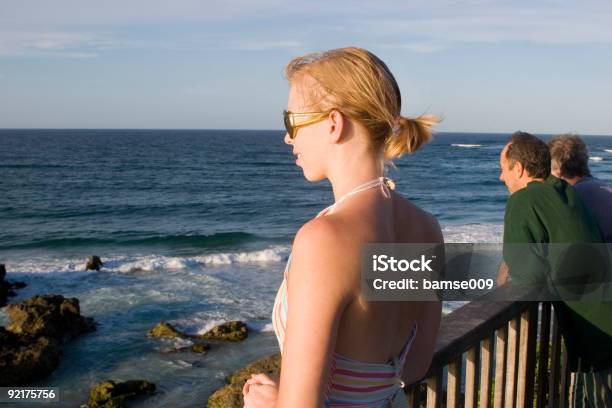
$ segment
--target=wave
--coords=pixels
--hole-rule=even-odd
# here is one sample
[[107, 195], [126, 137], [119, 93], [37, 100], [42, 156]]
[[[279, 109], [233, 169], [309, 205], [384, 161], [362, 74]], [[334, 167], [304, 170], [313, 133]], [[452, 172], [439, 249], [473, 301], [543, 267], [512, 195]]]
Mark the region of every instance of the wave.
[[473, 148], [482, 147], [482, 145], [480, 144], [452, 144], [450, 145], [454, 147], [469, 148]]
[[54, 249], [97, 246], [120, 246], [124, 247], [145, 246], [186, 247], [214, 247], [239, 244], [257, 240], [262, 238], [254, 234], [243, 232], [224, 232], [207, 235], [196, 234], [190, 235], [169, 235], [135, 238], [130, 238], [126, 237], [113, 239], [80, 237], [70, 238], [63, 238], [36, 240], [27, 243], [0, 245], [0, 250], [13, 249]]
[[23, 168], [28, 169], [55, 169], [68, 168], [71, 166], [62, 164], [63, 165], [45, 164], [35, 164], [31, 163], [33, 164], [0, 164], [0, 168], [4, 168], [9, 169], [13, 168], [15, 169], [19, 169]]
[[[103, 264], [101, 272], [133, 273], [138, 272], [156, 272], [170, 270], [187, 270], [200, 268], [238, 264], [280, 263], [286, 261], [290, 250], [290, 246], [276, 245], [264, 249], [240, 252], [222, 252], [190, 257], [186, 257], [155, 255], [121, 256], [102, 257]], [[85, 272], [86, 259], [67, 258], [63, 259], [45, 257], [43, 258], [34, 258], [13, 262], [9, 259], [2, 260], [9, 272], [26, 273]]]
[[[90, 218], [93, 216], [110, 215], [115, 217], [135, 215], [139, 215], [145, 213], [149, 215], [158, 214], [162, 214], [166, 215], [173, 212], [193, 210], [204, 211], [208, 209], [200, 202], [183, 202], [185, 203], [165, 204], [157, 204], [149, 203], [146, 205], [140, 205], [130, 204], [119, 206], [104, 205], [100, 204], [94, 208], [89, 208], [86, 210], [79, 208], [58, 209], [51, 211], [47, 209], [42, 212], [39, 211], [30, 213], [26, 212], [21, 216], [35, 216], [39, 218], [57, 219], [68, 218]], [[132, 187], [128, 191], [143, 190], [152, 190], [151, 186]]]
[[589, 160], [596, 161], [602, 161], [603, 159], [603, 157], [597, 156], [591, 156], [590, 155]]
[[461, 225], [443, 226], [442, 231], [445, 243], [501, 243], [503, 238], [503, 225], [499, 224], [465, 224]]
[[603, 149], [605, 152], [612, 153], [612, 149]]

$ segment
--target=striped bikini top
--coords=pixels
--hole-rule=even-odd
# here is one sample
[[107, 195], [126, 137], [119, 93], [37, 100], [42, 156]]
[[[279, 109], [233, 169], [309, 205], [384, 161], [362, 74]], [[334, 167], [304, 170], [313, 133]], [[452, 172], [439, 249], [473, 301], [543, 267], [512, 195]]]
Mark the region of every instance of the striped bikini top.
[[[348, 358], [338, 353], [333, 352], [324, 400], [324, 407], [379, 408], [388, 406], [404, 385], [401, 379], [402, 371], [407, 353], [408, 353], [417, 334], [417, 325], [415, 324], [411, 334], [398, 356], [386, 363], [378, 363], [364, 362]], [[290, 262], [290, 256], [284, 271], [284, 277], [275, 299], [272, 317], [273, 326], [282, 354], [284, 341], [288, 311], [287, 281]], [[328, 214], [342, 201], [348, 196], [372, 187], [381, 186], [385, 196], [389, 196], [388, 188], [393, 186], [389, 180], [381, 177], [356, 188], [339, 200], [333, 205], [320, 212], [317, 216]]]

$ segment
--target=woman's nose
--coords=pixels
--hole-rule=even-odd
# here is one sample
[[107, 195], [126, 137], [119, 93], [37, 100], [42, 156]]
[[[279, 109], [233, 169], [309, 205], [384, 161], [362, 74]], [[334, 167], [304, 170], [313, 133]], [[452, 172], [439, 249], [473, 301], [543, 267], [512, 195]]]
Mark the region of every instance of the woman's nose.
[[291, 145], [293, 144], [293, 140], [292, 140], [287, 132], [285, 134], [284, 141], [286, 144]]

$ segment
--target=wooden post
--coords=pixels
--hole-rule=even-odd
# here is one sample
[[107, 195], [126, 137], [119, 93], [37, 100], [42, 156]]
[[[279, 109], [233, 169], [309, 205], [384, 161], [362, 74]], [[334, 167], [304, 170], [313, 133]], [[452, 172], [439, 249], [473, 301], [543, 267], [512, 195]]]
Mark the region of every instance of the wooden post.
[[560, 408], [568, 408], [569, 381], [569, 377], [568, 356], [566, 347], [563, 344], [562, 351], [561, 361], [561, 365], [560, 394]]
[[507, 340], [507, 325], [505, 325], [497, 330], [496, 341], [495, 371], [494, 407], [495, 408], [502, 408], [503, 406], [505, 385], [505, 359], [506, 355], [505, 351]]
[[406, 393], [406, 397], [408, 404], [409, 407], [417, 407], [419, 403], [418, 396], [419, 387], [419, 383], [418, 382], [412, 386], [408, 389]]
[[521, 314], [519, 345], [519, 359], [516, 396], [516, 406], [520, 408], [532, 407], [533, 403], [533, 391], [534, 377], [533, 373], [535, 360], [535, 344], [537, 333], [537, 323], [538, 303], [535, 303]]
[[509, 320], [508, 327], [507, 356], [506, 357], [506, 371], [505, 394], [505, 408], [513, 408], [516, 389], [515, 384], [516, 362], [517, 352], [518, 320], [519, 319], [516, 318]]
[[536, 391], [537, 403], [536, 408], [546, 408], [546, 397], [548, 386], [548, 362], [550, 343], [551, 306], [550, 302], [543, 302], [541, 308], [541, 326], [539, 343], [540, 347], [540, 351], [538, 363], [537, 383], [538, 387]]
[[489, 408], [491, 400], [491, 389], [493, 353], [493, 337], [488, 337], [482, 341], [481, 350], [481, 357], [480, 382], [480, 401], [479, 408]]
[[460, 356], [450, 363], [448, 367], [447, 386], [447, 391], [446, 408], [459, 408], [460, 400], [460, 390], [462, 367], [462, 356]]
[[549, 407], [558, 407], [560, 402], [559, 395], [560, 367], [561, 337], [559, 329], [559, 325], [555, 315], [551, 323], [553, 324], [552, 331], [551, 369], [549, 389]]
[[466, 370], [465, 387], [464, 408], [477, 408], [477, 394], [478, 388], [477, 384], [479, 352], [480, 350], [479, 343], [468, 350], [466, 358]]
[[574, 402], [575, 398], [575, 390], [577, 378], [577, 374], [576, 372], [572, 372], [571, 374], [570, 372], [570, 379], [569, 392], [568, 396], [569, 400], [568, 407], [573, 408], [575, 408]]
[[440, 404], [441, 400], [442, 388], [441, 384], [442, 378], [442, 372], [441, 368], [437, 368], [432, 375], [427, 378], [427, 395], [426, 408], [438, 408]]

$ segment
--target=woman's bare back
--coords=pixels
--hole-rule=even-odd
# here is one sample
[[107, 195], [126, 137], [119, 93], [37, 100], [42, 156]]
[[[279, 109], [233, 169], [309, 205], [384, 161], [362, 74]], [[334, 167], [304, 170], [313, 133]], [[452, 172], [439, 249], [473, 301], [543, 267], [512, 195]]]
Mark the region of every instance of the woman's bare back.
[[[357, 261], [352, 264], [351, 270], [341, 272], [351, 274], [351, 280], [355, 295], [344, 311], [339, 324], [335, 351], [340, 354], [349, 358], [365, 362], [386, 362], [399, 354], [409, 338], [415, 324], [418, 323], [418, 339], [412, 346], [410, 355], [429, 355], [438, 330], [440, 309], [440, 302], [367, 302], [360, 296], [361, 280], [361, 248], [364, 243], [442, 243], [442, 234], [435, 218], [396, 193], [391, 193], [391, 199], [383, 197], [378, 189], [365, 193], [351, 204], [330, 215], [347, 233], [345, 243], [346, 252], [342, 255], [350, 256]], [[408, 358], [407, 364], [419, 364]]]

